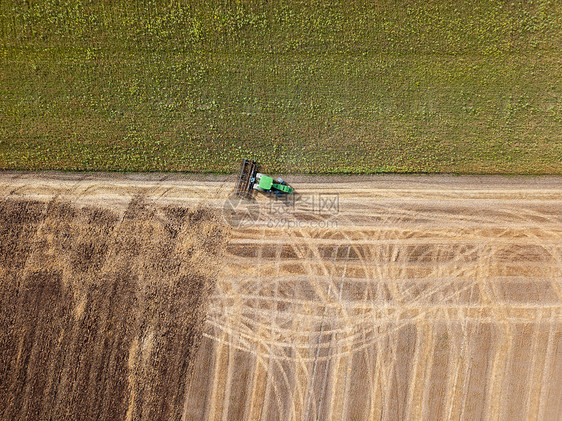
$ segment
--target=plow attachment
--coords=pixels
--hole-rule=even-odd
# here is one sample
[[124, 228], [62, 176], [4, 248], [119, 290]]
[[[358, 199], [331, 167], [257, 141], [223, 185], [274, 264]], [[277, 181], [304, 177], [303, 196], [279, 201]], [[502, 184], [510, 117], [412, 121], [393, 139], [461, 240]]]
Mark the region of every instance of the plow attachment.
[[244, 159], [242, 161], [241, 169], [238, 180], [236, 185], [234, 194], [242, 198], [249, 198], [252, 192], [253, 187], [256, 180], [257, 168], [257, 164], [255, 161], [251, 161]]

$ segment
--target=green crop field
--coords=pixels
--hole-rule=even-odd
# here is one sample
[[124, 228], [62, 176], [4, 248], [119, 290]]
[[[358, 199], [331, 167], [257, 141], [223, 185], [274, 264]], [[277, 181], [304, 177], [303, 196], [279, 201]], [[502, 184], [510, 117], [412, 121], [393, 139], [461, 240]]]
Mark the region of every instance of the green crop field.
[[246, 0], [158, 0], [137, 2], [100, 0], [21, 0], [0, 2], [0, 169], [230, 172], [237, 170], [241, 156], [258, 159], [265, 171], [319, 173], [424, 172], [562, 174], [562, 2], [554, 0], [501, 1], [483, 0], [464, 1]]

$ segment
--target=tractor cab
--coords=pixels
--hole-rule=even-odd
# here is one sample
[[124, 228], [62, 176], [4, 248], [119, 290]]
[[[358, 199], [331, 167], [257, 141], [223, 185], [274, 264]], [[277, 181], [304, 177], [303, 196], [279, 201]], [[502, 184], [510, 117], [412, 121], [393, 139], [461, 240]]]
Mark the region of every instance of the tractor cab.
[[254, 188], [265, 191], [277, 190], [278, 191], [289, 194], [293, 191], [292, 187], [288, 186], [286, 182], [280, 178], [275, 180], [271, 177], [257, 172], [256, 177], [257, 186], [255, 183]]

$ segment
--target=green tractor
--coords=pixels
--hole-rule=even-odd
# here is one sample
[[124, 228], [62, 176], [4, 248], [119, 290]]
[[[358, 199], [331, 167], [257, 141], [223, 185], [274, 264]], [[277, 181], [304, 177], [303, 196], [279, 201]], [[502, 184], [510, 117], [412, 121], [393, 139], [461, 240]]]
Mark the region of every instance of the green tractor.
[[236, 186], [234, 194], [242, 198], [250, 199], [253, 190], [274, 194], [281, 199], [286, 195], [293, 193], [293, 188], [280, 178], [274, 179], [267, 175], [258, 172], [257, 162], [243, 159], [242, 162], [240, 174]]

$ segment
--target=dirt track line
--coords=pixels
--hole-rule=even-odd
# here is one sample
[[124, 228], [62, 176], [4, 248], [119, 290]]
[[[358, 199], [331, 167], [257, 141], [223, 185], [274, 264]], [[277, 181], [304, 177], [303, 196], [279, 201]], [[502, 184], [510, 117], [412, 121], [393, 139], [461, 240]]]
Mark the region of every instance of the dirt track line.
[[[262, 360], [255, 356], [254, 357], [254, 363], [252, 366], [252, 385], [245, 407], [244, 414], [245, 418], [251, 420], [258, 419], [258, 407], [262, 402], [258, 395], [258, 393], [264, 389], [264, 385], [266, 381], [266, 374], [267, 372]], [[259, 348], [262, 345], [257, 343], [255, 345], [256, 348], [255, 355], [261, 354]]]
[[[468, 277], [455, 277], [452, 275], [444, 275], [441, 277], [404, 277], [388, 279], [379, 279], [367, 277], [352, 277], [346, 276], [344, 282], [350, 285], [366, 283], [371, 285], [375, 281], [378, 283], [385, 283], [394, 282], [428, 284], [439, 282], [448, 282], [452, 285], [456, 283], [474, 283], [474, 278]], [[326, 280], [322, 276], [314, 275], [296, 275], [292, 276], [286, 275], [270, 277], [267, 276], [251, 279], [247, 276], [233, 276], [228, 278], [233, 282], [240, 285], [251, 284], [258, 282], [262, 285], [277, 283], [288, 283], [295, 284], [303, 282], [307, 282], [311, 279]], [[491, 282], [516, 283], [528, 282], [528, 278], [522, 276], [515, 275], [511, 276], [491, 276], [487, 279]], [[541, 278], [534, 278], [534, 282], [555, 282], [559, 288], [562, 283], [562, 277], [548, 278], [545, 277]]]
[[[402, 239], [388, 240], [384, 239], [368, 240], [353, 240], [353, 246], [375, 246], [380, 245], [397, 246], [420, 245], [439, 245], [437, 246], [451, 245], [466, 246], [481, 242], [484, 238], [461, 239], [423, 238], [418, 239]], [[230, 254], [232, 249], [239, 245], [246, 246], [258, 246], [265, 247], [278, 245], [271, 237], [261, 240], [233, 239], [229, 241], [229, 245], [226, 252]], [[545, 246], [557, 246], [562, 248], [560, 241], [554, 240], [526, 239], [522, 238], [518, 240], [518, 245], [531, 245], [543, 247]], [[339, 240], [319, 238], [310, 238], [310, 244], [335, 246], [349, 245], [350, 241], [345, 239]], [[493, 238], [494, 244], [505, 244], [512, 245], [514, 240], [505, 238]], [[552, 237], [545, 235], [546, 239]]]
[[[313, 306], [323, 309], [342, 309], [342, 304], [345, 311], [362, 309], [367, 310], [382, 311], [383, 309], [395, 311], [415, 310], [420, 308], [433, 310], [440, 309], [448, 310], [451, 309], [462, 309], [466, 310], [477, 309], [495, 309], [499, 307], [509, 307], [510, 310], [515, 311], [522, 309], [533, 309], [540, 310], [548, 308], [559, 308], [560, 304], [550, 303], [547, 305], [538, 303], [534, 304], [525, 304], [504, 300], [500, 300], [494, 301], [487, 305], [477, 304], [434, 304], [417, 299], [409, 304], [404, 303], [399, 300], [394, 300], [397, 304], [383, 304], [371, 303], [360, 300], [354, 301], [346, 301], [342, 303], [335, 302], [311, 302], [305, 299], [281, 298], [276, 299], [256, 294], [238, 294], [237, 298], [245, 300], [249, 302], [262, 301], [266, 303], [280, 303], [295, 304]], [[469, 284], [462, 290], [458, 290], [453, 293], [448, 298], [454, 297], [464, 290], [468, 290], [474, 286]], [[222, 295], [215, 295], [214, 299], [227, 300], [232, 297], [226, 293]], [[255, 311], [270, 315], [275, 313], [268, 310], [252, 309]], [[218, 307], [210, 311], [211, 315], [214, 312], [218, 313], [221, 311]], [[321, 318], [323, 316], [312, 316]]]
[[542, 372], [542, 379], [539, 397], [538, 414], [537, 419], [541, 420], [545, 419], [546, 405], [548, 400], [546, 395], [548, 390], [550, 377], [548, 374], [554, 358], [555, 341], [556, 331], [560, 329], [560, 324], [561, 316], [559, 312], [554, 312], [550, 314], [552, 322], [550, 328], [548, 336], [544, 366]]
[[[430, 260], [422, 261], [415, 259], [408, 261], [393, 261], [381, 255], [377, 260], [371, 260], [359, 261], [360, 258], [350, 257], [349, 265], [359, 262], [361, 266], [365, 265], [370, 268], [373, 267], [389, 267], [402, 265], [406, 263], [410, 266], [418, 268], [422, 266], [435, 267], [435, 262]], [[236, 266], [247, 266], [248, 262], [248, 257], [234, 255], [228, 254], [229, 265]], [[514, 261], [501, 262], [506, 266], [516, 266], [522, 264], [529, 266], [539, 266], [544, 267], [544, 262], [538, 261], [524, 261], [522, 262]], [[298, 258], [285, 258], [279, 263], [286, 264], [302, 264], [304, 259]], [[276, 262], [274, 258], [265, 258], [260, 262], [253, 263], [257, 266], [262, 266], [269, 265], [273, 262]], [[324, 264], [316, 260], [309, 264], [309, 270], [314, 274], [313, 268], [317, 265], [320, 269]], [[370, 277], [373, 279], [384, 279], [386, 275], [381, 273]], [[452, 258], [440, 263], [447, 263], [454, 267], [455, 262]], [[559, 265], [552, 265], [552, 268], [558, 269]], [[475, 264], [472, 261], [464, 262], [465, 263]], [[335, 265], [340, 263], [336, 260]], [[307, 260], [315, 260], [309, 258]]]
[[[315, 352], [315, 356], [313, 362], [313, 366], [311, 375], [309, 381], [308, 394], [305, 406], [305, 410], [304, 415], [305, 419], [309, 419], [309, 411], [312, 404], [312, 398], [314, 390], [314, 383], [316, 374], [317, 366], [318, 359], [320, 350], [320, 342], [323, 332], [324, 326], [324, 322], [328, 308], [329, 307], [325, 306], [324, 307], [320, 321], [320, 325], [316, 347]], [[328, 286], [327, 296], [330, 296], [332, 284], [331, 281]], [[334, 251], [334, 255], [337, 253]]]
[[[491, 215], [481, 214], [474, 216], [463, 214], [452, 215], [444, 210], [435, 209], [430, 212], [421, 210], [411, 211], [401, 208], [388, 206], [385, 213], [393, 212], [393, 217], [388, 217], [382, 210], [378, 213], [373, 212], [369, 217], [365, 217], [364, 211], [349, 209], [340, 212], [333, 219], [344, 226], [342, 219], [345, 218], [352, 223], [361, 222], [362, 228], [381, 225], [391, 225], [399, 223], [406, 228], [411, 227], [420, 228], [420, 226], [431, 226], [432, 223], [436, 226], [442, 226], [445, 219], [448, 226], [455, 226], [466, 227], [475, 226], [480, 227], [488, 225], [495, 227], [513, 227], [517, 228], [526, 227], [549, 228], [560, 229], [561, 218], [557, 215], [540, 214], [540, 217], [535, 217], [540, 221], [532, 221], [518, 217], [513, 216], [505, 212], [499, 213], [494, 209], [504, 204], [497, 204], [489, 208]], [[483, 213], [486, 208], [480, 208]], [[344, 207], [343, 203], [340, 207]]]
[[[209, 405], [209, 412], [206, 418], [213, 420], [218, 418], [215, 414], [222, 410], [222, 404], [225, 400], [221, 400], [221, 393], [220, 388], [221, 376], [216, 374], [221, 373], [221, 369], [216, 368], [221, 366], [221, 355], [223, 354], [223, 350], [226, 345], [223, 341], [218, 341], [218, 345], [215, 350], [214, 362], [213, 366], [214, 368], [213, 372], [214, 372], [213, 380], [211, 390], [210, 399], [211, 405]], [[222, 332], [223, 337], [227, 335], [226, 332]]]
[[[500, 228], [469, 228], [457, 227], [454, 231], [449, 228], [439, 227], [418, 226], [411, 229], [379, 226], [375, 228], [362, 228], [356, 227], [346, 228], [340, 227], [336, 230], [331, 229], [317, 230], [311, 236], [311, 241], [315, 242], [332, 241], [336, 243], [343, 242], [363, 244], [369, 244], [373, 241], [382, 240], [406, 240], [410, 239], [415, 241], [424, 239], [431, 240], [437, 240], [442, 239], [446, 241], [453, 239], [464, 240], [503, 239], [507, 238], [516, 239], [533, 239], [539, 242], [554, 236], [562, 237], [562, 226], [552, 230], [537, 229], [533, 230], [523, 226], [508, 229]], [[245, 230], [233, 230], [231, 234], [232, 244], [248, 242], [252, 240], [261, 241], [263, 230], [267, 231], [269, 237], [273, 238], [282, 243], [289, 243], [302, 237], [299, 230], [292, 235], [289, 233], [293, 230], [269, 228], [263, 228], [255, 229], [249, 228]]]
[[[228, 404], [231, 400], [231, 396], [233, 381], [232, 382], [235, 364], [232, 363], [235, 359], [235, 354], [237, 351], [237, 346], [228, 346], [228, 363], [226, 369], [227, 370], [224, 391], [224, 395], [223, 402], [225, 402], [227, 406], [226, 410], [222, 410], [222, 421], [228, 421], [228, 417], [229, 409]], [[234, 343], [239, 339], [235, 336], [229, 339]], [[238, 319], [238, 315], [234, 315], [234, 320], [235, 324]], [[241, 384], [240, 387], [244, 387]]]
[[538, 366], [538, 355], [540, 351], [539, 347], [540, 325], [536, 324], [534, 329], [531, 341], [531, 360], [529, 365], [530, 367], [526, 380], [526, 384], [528, 384], [528, 391], [524, 407], [525, 415], [525, 419], [535, 419], [533, 407], [533, 397], [537, 395], [537, 387], [536, 374], [542, 372]]
[[[311, 306], [321, 309], [327, 306], [339, 310], [353, 311], [362, 310], [371, 310], [377, 312], [384, 310], [389, 310], [395, 312], [399, 308], [403, 310], [412, 310], [420, 308], [424, 308], [430, 310], [441, 309], [445, 310], [462, 308], [467, 311], [471, 311], [477, 309], [482, 308], [483, 310], [495, 308], [495, 306], [508, 307], [508, 311], [512, 313], [521, 310], [538, 310], [551, 308], [555, 308], [561, 304], [554, 302], [548, 302], [544, 304], [511, 300], [504, 300], [492, 301], [487, 304], [470, 304], [470, 300], [466, 303], [454, 303], [444, 304], [443, 301], [450, 300], [461, 292], [463, 292], [458, 290], [443, 298], [441, 303], [435, 303], [423, 301], [423, 295], [410, 304], [390, 303], [368, 303], [362, 300], [350, 301], [343, 301], [341, 304], [335, 303], [324, 304], [316, 302], [311, 304], [306, 300], [286, 298], [274, 301], [269, 297], [264, 297], [260, 295], [242, 295], [246, 302], [251, 303], [256, 301], [261, 301], [265, 303], [284, 303]], [[257, 315], [260, 313], [264, 315], [270, 315], [271, 311], [258, 308], [251, 310], [259, 313], [250, 313]], [[211, 309], [211, 314], [224, 311], [222, 306], [216, 306]], [[214, 298], [229, 300], [229, 295], [218, 296]], [[463, 290], [470, 290], [473, 286], [468, 284]], [[278, 317], [285, 317], [285, 313], [279, 313]], [[294, 315], [300, 313], [291, 313]]]
[[415, 387], [425, 379], [425, 372], [427, 371], [429, 350], [433, 348], [433, 331], [427, 323], [422, 323], [416, 326], [416, 344], [423, 344], [416, 347], [414, 354], [413, 360], [417, 362], [413, 367], [408, 384], [408, 395], [405, 413], [405, 419], [420, 419], [420, 415], [423, 387]]

